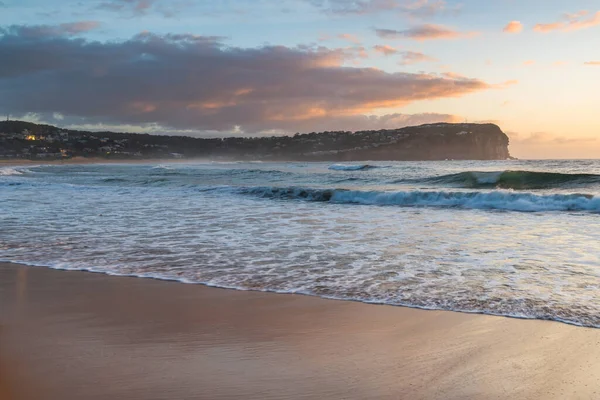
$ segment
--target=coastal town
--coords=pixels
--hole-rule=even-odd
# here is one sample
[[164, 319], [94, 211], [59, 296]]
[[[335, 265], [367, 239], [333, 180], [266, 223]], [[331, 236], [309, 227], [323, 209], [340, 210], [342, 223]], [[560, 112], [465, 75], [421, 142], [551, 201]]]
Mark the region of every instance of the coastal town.
[[123, 159], [141, 158], [157, 156], [167, 158], [183, 158], [182, 154], [174, 152], [169, 152], [169, 146], [165, 144], [149, 143], [141, 143], [143, 135], [135, 135], [132, 141], [129, 135], [110, 132], [100, 133], [87, 132], [63, 129], [48, 125], [43, 125], [19, 121], [5, 121], [0, 123], [0, 159], [44, 159], [49, 160], [66, 159], [74, 157], [95, 157]]

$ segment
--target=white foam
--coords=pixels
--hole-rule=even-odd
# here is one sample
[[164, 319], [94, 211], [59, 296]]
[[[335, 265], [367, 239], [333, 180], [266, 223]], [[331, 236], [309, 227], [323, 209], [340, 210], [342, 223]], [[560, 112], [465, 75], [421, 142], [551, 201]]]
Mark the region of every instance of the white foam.
[[433, 192], [423, 191], [389, 192], [335, 191], [330, 200], [334, 202], [378, 205], [429, 206], [452, 207], [471, 209], [493, 209], [536, 212], [543, 211], [581, 211], [600, 212], [600, 197], [573, 194], [569, 195], [558, 194], [554, 195], [540, 195], [529, 193], [517, 193], [505, 191], [479, 192]]
[[[425, 190], [348, 183], [346, 191], [331, 186], [327, 179], [342, 173], [324, 173], [330, 164], [310, 164], [305, 173], [285, 175], [251, 174], [251, 183], [244, 174], [231, 174], [231, 168], [186, 167], [194, 171], [184, 178], [165, 173], [166, 185], [139, 185], [157, 173], [146, 167], [83, 166], [75, 168], [58, 166], [26, 176], [32, 185], [6, 185], [0, 189], [0, 260], [119, 275], [172, 280], [248, 290], [309, 294], [322, 297], [438, 309], [445, 309], [556, 320], [588, 326], [600, 326], [600, 254], [594, 250], [600, 240], [598, 216], [585, 212], [520, 213], [458, 210], [476, 208], [514, 209], [519, 211], [570, 210], [599, 212], [598, 197], [541, 191], [534, 193], [502, 191]], [[393, 164], [386, 174], [399, 178], [412, 173], [429, 176], [442, 171], [420, 164]], [[290, 164], [265, 164], [264, 171], [287, 169]], [[101, 179], [109, 177], [124, 180], [120, 185], [106, 185]], [[365, 180], [377, 180], [377, 170], [365, 175]], [[26, 178], [2, 177], [1, 181], [22, 180]], [[273, 185], [273, 175], [286, 188]], [[81, 175], [82, 171], [93, 172], [98, 176]], [[480, 168], [469, 163], [464, 169]]]
[[347, 171], [352, 171], [363, 170], [369, 168], [370, 166], [366, 164], [351, 165], [339, 164], [334, 164], [330, 166], [329, 167], [330, 170]]
[[391, 206], [418, 207], [450, 207], [468, 209], [484, 209], [529, 212], [556, 211], [575, 211], [600, 212], [600, 197], [596, 196], [580, 194], [539, 194], [505, 191], [458, 192], [436, 191], [401, 191], [397, 192], [379, 191], [367, 191], [332, 189], [283, 188], [277, 187], [244, 188], [241, 193], [247, 193], [265, 197], [314, 201], [328, 201], [334, 203]]
[[473, 175], [478, 183], [481, 184], [494, 184], [498, 182], [504, 172], [505, 171], [498, 171], [496, 172], [473, 172]]
[[0, 176], [5, 176], [22, 175], [30, 171], [24, 168], [23, 168], [22, 168], [2, 167], [4, 168], [0, 168]]
[[173, 167], [166, 165], [160, 164], [153, 167], [151, 168], [154, 169], [159, 169], [168, 170], [172, 170], [175, 168], [171, 168]]

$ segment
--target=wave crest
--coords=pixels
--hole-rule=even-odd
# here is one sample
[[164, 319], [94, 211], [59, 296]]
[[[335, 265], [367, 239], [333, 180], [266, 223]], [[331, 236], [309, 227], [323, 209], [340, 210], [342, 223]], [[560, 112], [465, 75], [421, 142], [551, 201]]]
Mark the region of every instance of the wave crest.
[[26, 169], [22, 168], [21, 169], [17, 168], [5, 167], [4, 168], [0, 168], [0, 176], [7, 176], [22, 175], [30, 171]]
[[348, 165], [344, 164], [334, 164], [328, 167], [329, 170], [344, 171], [354, 171], [367, 170], [376, 168], [380, 168], [380, 167], [372, 165], [366, 164]]
[[498, 188], [519, 190], [536, 189], [544, 189], [564, 187], [573, 187], [594, 184], [600, 184], [600, 175], [592, 174], [574, 174], [532, 171], [517, 171], [508, 170], [504, 171], [488, 172], [469, 171], [436, 177], [426, 178], [424, 181], [431, 183], [445, 185], [468, 188]]
[[260, 197], [287, 200], [300, 200], [320, 202], [328, 202], [340, 204], [352, 204], [413, 207], [438, 207], [472, 209], [484, 209], [529, 212], [552, 211], [580, 211], [600, 213], [600, 197], [586, 194], [564, 194], [542, 195], [530, 193], [519, 193], [498, 191], [488, 192], [457, 192], [435, 191], [401, 191], [397, 192], [375, 191], [363, 191], [340, 189], [318, 189], [289, 187], [257, 187], [241, 189], [241, 193]]

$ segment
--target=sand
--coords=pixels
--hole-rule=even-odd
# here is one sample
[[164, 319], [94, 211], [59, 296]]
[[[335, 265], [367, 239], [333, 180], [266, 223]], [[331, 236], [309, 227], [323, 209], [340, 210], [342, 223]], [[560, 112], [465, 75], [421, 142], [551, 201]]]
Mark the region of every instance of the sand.
[[0, 265], [0, 399], [489, 399], [600, 399], [600, 330], [577, 327], [559, 323], [338, 301], [305, 296], [228, 290], [180, 283], [5, 264]]

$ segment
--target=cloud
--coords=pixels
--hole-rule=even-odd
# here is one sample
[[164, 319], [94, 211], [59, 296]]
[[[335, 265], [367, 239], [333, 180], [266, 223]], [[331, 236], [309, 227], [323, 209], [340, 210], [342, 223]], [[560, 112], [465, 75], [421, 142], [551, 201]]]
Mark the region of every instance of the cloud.
[[184, 8], [193, 3], [190, 3], [184, 0], [180, 1], [171, 0], [167, 2], [163, 0], [106, 0], [94, 7], [99, 10], [111, 11], [120, 13], [126, 16], [143, 16], [155, 12], [160, 14], [165, 17], [174, 17]]
[[399, 53], [399, 51], [395, 48], [391, 46], [387, 45], [377, 45], [373, 46], [373, 48], [376, 52], [381, 53], [386, 56], [394, 55]]
[[503, 31], [507, 33], [519, 33], [523, 30], [523, 26], [521, 22], [519, 21], [511, 21], [504, 27]]
[[527, 134], [521, 134], [509, 131], [505, 133], [510, 137], [510, 150], [512, 155], [521, 158], [560, 159], [589, 158], [594, 158], [598, 153], [600, 143], [597, 138], [593, 137], [562, 135], [557, 133], [543, 132], [535, 132]]
[[97, 8], [112, 11], [126, 11], [131, 12], [138, 15], [145, 14], [151, 9], [155, 6], [156, 0], [109, 0], [99, 4]]
[[521, 145], [540, 145], [563, 144], [573, 144], [595, 142], [598, 138], [588, 137], [567, 137], [545, 132], [534, 132], [524, 136], [515, 132], [506, 133], [511, 137], [511, 143], [517, 143]]
[[455, 39], [475, 36], [477, 32], [461, 32], [442, 25], [428, 24], [423, 24], [406, 30], [375, 29], [376, 35], [382, 38], [390, 39], [399, 38], [406, 38], [420, 41], [446, 39]]
[[493, 85], [493, 87], [501, 89], [503, 89], [507, 88], [511, 86], [518, 85], [520, 81], [516, 80], [508, 80], [499, 84]]
[[361, 42], [359, 38], [356, 35], [347, 33], [342, 33], [344, 34], [339, 34], [337, 37], [340, 39], [345, 40], [352, 43], [358, 44]]
[[[302, 120], [295, 123], [292, 129], [271, 129], [260, 132], [248, 132], [239, 127], [234, 128], [226, 132], [226, 136], [238, 136], [242, 137], [268, 135], [283, 135], [297, 132], [326, 131], [349, 131], [393, 129], [409, 126], [444, 122], [449, 123], [456, 123], [464, 121], [464, 117], [450, 114], [428, 113], [411, 114], [394, 113], [381, 115], [355, 115], [335, 117], [320, 117], [308, 120]], [[223, 132], [213, 130], [183, 129], [170, 128], [153, 123], [134, 124], [115, 124], [100, 122], [90, 123], [81, 118], [63, 118], [59, 124], [66, 129], [71, 129], [91, 131], [104, 131], [125, 132], [202, 137], [223, 137]], [[24, 115], [14, 116], [18, 119], [43, 124], [57, 124], [55, 115], [46, 115], [29, 113]]]
[[524, 62], [523, 61], [523, 65], [527, 66], [531, 66], [536, 64], [536, 61], [534, 60], [528, 60]]
[[[398, 63], [401, 65], [408, 65], [425, 62], [435, 62], [440, 61], [434, 58], [419, 52], [409, 51], [405, 51], [401, 53], [402, 55], [402, 60]], [[451, 78], [457, 78], [456, 76]]]
[[28, 38], [32, 39], [50, 37], [71, 36], [75, 36], [97, 29], [101, 24], [97, 21], [78, 21], [80, 22], [66, 23], [58, 25], [14, 25], [4, 29], [0, 28], [0, 35], [11, 36], [17, 36], [23, 38]]
[[23, 38], [16, 29], [14, 34], [5, 34], [0, 40], [0, 108], [12, 114], [35, 113], [59, 113], [66, 118], [81, 117], [88, 123], [123, 124], [156, 124], [174, 129], [230, 131], [237, 126], [249, 133], [275, 129], [289, 130], [304, 129], [329, 121], [338, 121], [342, 125], [360, 115], [372, 114], [383, 109], [400, 107], [419, 100], [455, 97], [497, 87], [477, 79], [418, 73], [389, 73], [373, 68], [347, 67], [346, 62], [357, 56], [353, 51], [312, 46], [241, 48], [224, 46], [220, 38], [191, 35], [161, 35], [143, 33], [123, 42], [112, 41], [101, 42], [65, 37]]
[[312, 5], [326, 12], [334, 14], [368, 14], [394, 10], [398, 9], [400, 5], [400, 1], [394, 0], [362, 0], [358, 1], [350, 0], [306, 0]]
[[600, 11], [590, 16], [589, 12], [584, 10], [574, 14], [565, 14], [561, 20], [553, 23], [545, 23], [535, 24], [534, 31], [545, 33], [553, 31], [572, 31], [584, 29], [600, 25]]
[[304, 0], [312, 5], [328, 13], [338, 15], [356, 15], [373, 14], [387, 12], [398, 12], [416, 18], [422, 18], [431, 17], [437, 14], [444, 13], [455, 13], [459, 11], [462, 6], [448, 6], [446, 0], [347, 0]]
[[593, 66], [600, 66], [600, 61], [587, 61], [589, 62], [584, 62], [584, 65]]
[[379, 116], [373, 115], [360, 115], [325, 116], [304, 120], [300, 120], [293, 123], [289, 128], [281, 130], [269, 131], [272, 133], [297, 132], [322, 131], [331, 131], [340, 130], [349, 131], [370, 130], [389, 129], [433, 123], [444, 122], [454, 123], [463, 121], [464, 117], [448, 114], [428, 113], [414, 114], [392, 113]]

